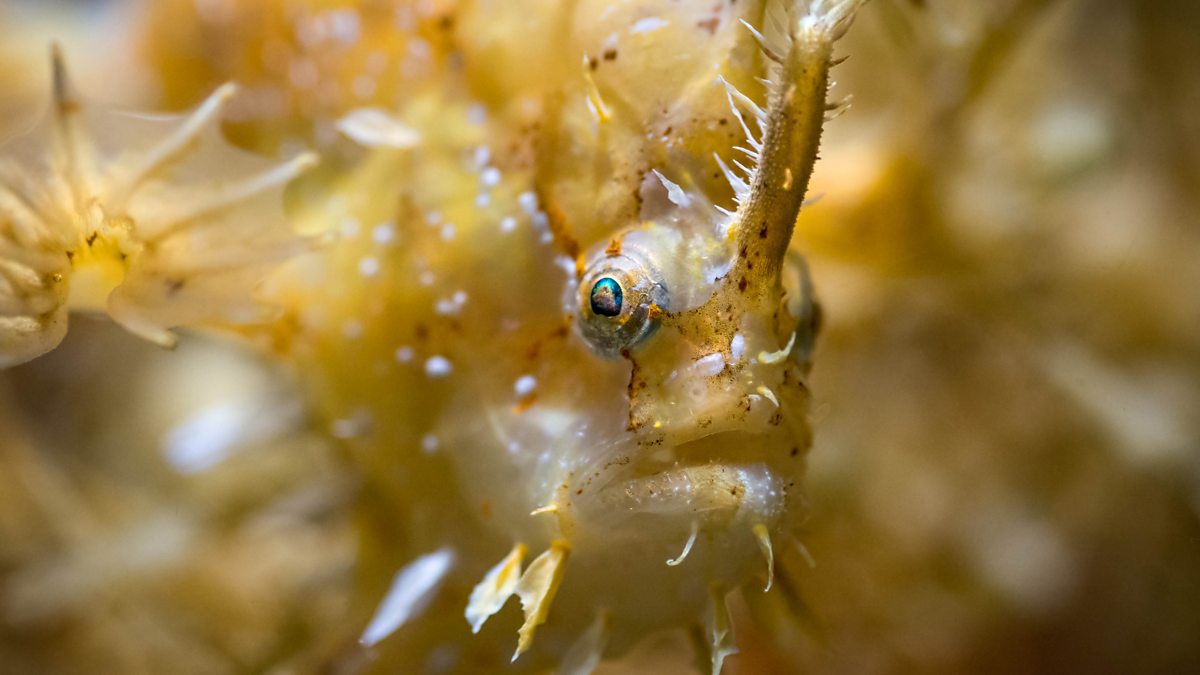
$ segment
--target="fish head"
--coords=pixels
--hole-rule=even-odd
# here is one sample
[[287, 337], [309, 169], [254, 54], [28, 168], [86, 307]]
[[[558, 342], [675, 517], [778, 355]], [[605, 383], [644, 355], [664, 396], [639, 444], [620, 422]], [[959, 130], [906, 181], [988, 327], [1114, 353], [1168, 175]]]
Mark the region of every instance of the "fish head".
[[[794, 315], [784, 286], [786, 250], [773, 251], [759, 243], [765, 240], [713, 206], [699, 189], [685, 189], [656, 173], [642, 185], [644, 200], [642, 219], [603, 245], [595, 245], [585, 260], [573, 298], [579, 335], [599, 358], [622, 359], [629, 363], [629, 379], [623, 395], [628, 406], [625, 421], [633, 481], [680, 470], [693, 471], [681, 500], [692, 505], [716, 503], [705, 491], [717, 491], [738, 498], [707, 510], [703, 517], [726, 525], [732, 518], [774, 522], [786, 509], [786, 487], [798, 479], [804, 463], [798, 459], [809, 445], [806, 345], [811, 344], [814, 325], [808, 288], [792, 289], [801, 296]], [[763, 478], [761, 499], [746, 501], [753, 485], [742, 491], [725, 479], [706, 480], [727, 469], [753, 467]], [[695, 518], [695, 509], [678, 508], [681, 518]]]

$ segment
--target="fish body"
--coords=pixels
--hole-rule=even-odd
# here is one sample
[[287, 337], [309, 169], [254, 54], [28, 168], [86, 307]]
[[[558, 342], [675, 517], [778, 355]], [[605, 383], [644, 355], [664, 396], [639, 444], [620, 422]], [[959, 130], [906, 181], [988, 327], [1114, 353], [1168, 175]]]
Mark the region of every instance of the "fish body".
[[[532, 665], [584, 652], [599, 657], [624, 651], [647, 635], [678, 626], [698, 630], [714, 672], [733, 649], [724, 595], [749, 583], [770, 587], [774, 570], [774, 539], [788, 541], [802, 512], [799, 486], [810, 438], [806, 377], [815, 316], [808, 286], [785, 289], [788, 244], [812, 168], [824, 119], [833, 43], [844, 31], [859, 3], [815, 3], [798, 7], [771, 6], [769, 34], [728, 25], [725, 59], [690, 69], [665, 83], [673, 99], [655, 98], [655, 108], [610, 88], [630, 71], [608, 72], [625, 61], [640, 68], [636, 35], [609, 42], [616, 59], [546, 65], [555, 88], [516, 82], [511, 91], [476, 82], [482, 101], [443, 87], [412, 98], [395, 116], [420, 139], [411, 149], [378, 148], [348, 177], [330, 182], [308, 217], [342, 224], [339, 244], [294, 268], [278, 302], [296, 308], [295, 331], [284, 339], [382, 496], [374, 516], [406, 519], [398, 528], [411, 556], [448, 547], [460, 553], [443, 593], [466, 601], [456, 651], [502, 650], [507, 640], [487, 623], [515, 594], [523, 611], [514, 658]], [[398, 633], [395, 648], [409, 658], [448, 636], [414, 626]], [[469, 16], [458, 19], [482, 32], [475, 45], [502, 64], [516, 59], [485, 37], [506, 23]], [[761, 106], [734, 85], [757, 74], [767, 77]]]

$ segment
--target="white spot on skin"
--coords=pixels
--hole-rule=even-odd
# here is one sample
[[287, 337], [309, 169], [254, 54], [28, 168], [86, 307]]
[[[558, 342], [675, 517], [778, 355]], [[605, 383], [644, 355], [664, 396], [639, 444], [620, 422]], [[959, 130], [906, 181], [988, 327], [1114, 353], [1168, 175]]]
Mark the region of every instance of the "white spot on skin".
[[574, 275], [576, 272], [576, 261], [568, 256], [557, 256], [554, 261], [569, 277]]
[[367, 278], [372, 278], [378, 275], [381, 267], [378, 259], [373, 257], [364, 257], [359, 263], [359, 270], [361, 275]]
[[692, 367], [697, 374], [704, 376], [715, 376], [724, 370], [726, 364], [723, 354], [716, 352], [704, 356], [698, 359], [693, 363]]
[[333, 11], [329, 13], [330, 33], [333, 38], [345, 44], [353, 44], [359, 40], [361, 33], [360, 19], [356, 11], [348, 9]]
[[477, 195], [475, 200], [475, 204], [477, 208], [484, 208], [488, 206], [491, 202], [491, 195], [485, 192], [482, 192]]
[[412, 618], [420, 614], [428, 605], [454, 562], [454, 552], [447, 547], [416, 559], [396, 574], [388, 591], [359, 640], [361, 644], [367, 647], [373, 646], [393, 633]]
[[435, 225], [441, 222], [442, 218], [442, 214], [437, 211], [433, 211], [426, 214], [425, 219], [427, 223], [431, 225]]
[[358, 236], [360, 229], [360, 224], [358, 220], [348, 216], [347, 218], [343, 219], [340, 225], [340, 230], [341, 236], [345, 239], [352, 239]]
[[440, 446], [440, 442], [437, 436], [431, 432], [422, 436], [420, 443], [422, 451], [426, 454], [434, 454]]
[[736, 361], [742, 361], [745, 355], [745, 349], [746, 345], [744, 336], [740, 333], [736, 333], [733, 337], [730, 344], [730, 351], [732, 358]]
[[468, 297], [465, 291], [459, 290], [454, 293], [450, 298], [440, 300], [435, 303], [435, 312], [440, 315], [455, 315], [459, 313], [465, 304]]
[[418, 59], [422, 59], [428, 56], [430, 52], [430, 44], [423, 39], [415, 38], [409, 41], [408, 50], [410, 54]]
[[538, 212], [538, 199], [536, 194], [531, 191], [522, 192], [518, 197], [518, 203], [523, 210], [531, 216]]
[[523, 398], [533, 393], [536, 387], [536, 379], [531, 375], [523, 375], [516, 380], [514, 384], [514, 391], [517, 396]]
[[425, 287], [432, 286], [436, 280], [435, 275], [430, 271], [424, 271], [419, 275], [418, 280], [419, 284]]
[[481, 125], [487, 121], [487, 108], [482, 104], [474, 104], [467, 110], [467, 118], [469, 123], [476, 125]]
[[649, 17], [638, 20], [632, 27], [629, 32], [632, 34], [645, 33], [654, 31], [662, 28], [668, 25], [667, 21], [658, 17]]
[[486, 146], [480, 146], [475, 150], [474, 157], [474, 162], [477, 167], [485, 167], [490, 160], [491, 156], [490, 148]]
[[501, 172], [495, 167], [487, 167], [480, 173], [480, 181], [482, 185], [489, 188], [497, 186], [500, 182], [501, 178]]
[[516, 219], [510, 216], [503, 218], [500, 222], [500, 230], [504, 233], [511, 233], [516, 229], [517, 223]]
[[354, 319], [350, 319], [343, 324], [342, 331], [344, 337], [348, 339], [356, 339], [362, 336], [364, 330], [363, 325], [360, 321]]
[[456, 233], [456, 229], [454, 225], [449, 223], [444, 225], [441, 229], [441, 238], [445, 241], [450, 241], [454, 238]]
[[337, 419], [332, 422], [330, 430], [331, 435], [340, 439], [348, 439], [361, 436], [370, 430], [373, 423], [373, 419], [369, 411], [362, 409], [357, 409], [350, 417]]
[[335, 438], [344, 439], [352, 438], [358, 435], [358, 427], [354, 420], [344, 419], [339, 419], [332, 422], [330, 432]]
[[453, 368], [449, 360], [442, 356], [436, 355], [429, 358], [425, 363], [425, 371], [427, 376], [431, 378], [439, 378], [447, 376], [452, 372]]
[[395, 358], [398, 363], [409, 363], [413, 359], [414, 353], [413, 347], [405, 346], [400, 346], [395, 351]]
[[372, 237], [375, 242], [382, 245], [390, 244], [395, 241], [395, 227], [390, 223], [382, 223], [373, 228], [372, 233]]

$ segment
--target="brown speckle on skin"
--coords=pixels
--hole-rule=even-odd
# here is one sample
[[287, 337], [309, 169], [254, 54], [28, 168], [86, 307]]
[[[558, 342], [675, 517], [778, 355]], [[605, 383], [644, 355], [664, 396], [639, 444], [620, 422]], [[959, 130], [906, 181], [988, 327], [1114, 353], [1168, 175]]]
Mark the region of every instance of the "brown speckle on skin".
[[514, 413], [521, 414], [529, 410], [533, 406], [536, 401], [536, 394], [528, 394], [522, 398], [514, 407]]
[[565, 213], [552, 196], [542, 189], [537, 190], [539, 202], [545, 205], [545, 212], [547, 216], [549, 228], [555, 242], [561, 251], [571, 258], [578, 258], [581, 250], [580, 244], [570, 231], [570, 227]]
[[707, 32], [711, 35], [715, 34], [717, 29], [720, 25], [720, 19], [717, 17], [712, 17], [708, 19], [698, 21], [696, 25]]

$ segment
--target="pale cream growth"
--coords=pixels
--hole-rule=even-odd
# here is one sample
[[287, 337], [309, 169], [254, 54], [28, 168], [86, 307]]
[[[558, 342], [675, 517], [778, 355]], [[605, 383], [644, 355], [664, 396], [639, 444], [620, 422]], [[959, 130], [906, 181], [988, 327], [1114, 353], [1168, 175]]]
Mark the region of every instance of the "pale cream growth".
[[551, 544], [550, 548], [537, 557], [524, 572], [514, 591], [520, 600], [525, 619], [518, 632], [518, 644], [512, 658], [514, 661], [532, 646], [536, 628], [545, 622], [555, 595], [562, 580], [566, 560], [571, 548], [565, 541], [557, 540]]
[[737, 647], [735, 646], [731, 619], [729, 613], [726, 590], [717, 585], [710, 587], [708, 610], [706, 618], [706, 629], [711, 667], [711, 672], [715, 675], [721, 673], [725, 659], [729, 656], [737, 653]]
[[587, 94], [587, 105], [597, 124], [603, 124], [609, 122], [612, 118], [611, 110], [604, 100], [591, 73], [592, 65], [591, 58], [584, 54], [582, 65], [582, 71]]
[[696, 541], [699, 531], [698, 522], [692, 521], [691, 530], [688, 538], [680, 554], [675, 558], [667, 560], [666, 565], [673, 567], [678, 566], [689, 556]]
[[440, 585], [454, 564], [455, 554], [452, 549], [444, 548], [418, 558], [396, 573], [388, 592], [384, 597], [368, 625], [364, 630], [359, 640], [362, 645], [370, 647], [376, 644], [422, 613], [431, 601]]
[[511, 596], [516, 595], [520, 600], [525, 619], [518, 632], [518, 645], [512, 657], [513, 662], [532, 646], [537, 627], [544, 623], [563, 577], [565, 563], [571, 547], [565, 540], [556, 540], [521, 573], [521, 565], [527, 550], [525, 544], [517, 544], [509, 554], [486, 574], [484, 578], [471, 592], [465, 616], [476, 634], [487, 619], [500, 610]]
[[470, 596], [465, 615], [474, 633], [478, 633], [487, 619], [500, 610], [515, 591], [520, 578], [521, 567], [528, 548], [522, 544], [517, 544], [508, 555], [488, 572], [480, 583], [476, 585]]
[[367, 147], [405, 149], [416, 146], [421, 140], [420, 134], [387, 111], [377, 108], [361, 108], [348, 113], [335, 124], [339, 131], [357, 143]]
[[775, 558], [769, 529], [766, 525], [759, 523], [752, 526], [752, 531], [759, 545], [767, 564], [768, 580], [763, 592], [769, 591], [773, 585], [774, 577], [774, 566]]
[[784, 348], [772, 352], [760, 351], [757, 358], [760, 363], [767, 364], [776, 364], [784, 360], [791, 352], [795, 344], [796, 337], [796, 333], [793, 332]]
[[236, 89], [225, 84], [188, 117], [146, 117], [92, 108], [75, 95], [57, 51], [54, 60], [54, 99], [50, 115], [35, 129], [0, 150], [0, 367], [21, 363], [55, 347], [66, 333], [68, 310], [105, 311], [127, 330], [167, 348], [176, 344], [171, 327], [247, 324], [268, 319], [269, 308], [255, 299], [255, 292], [269, 270], [307, 245], [290, 230], [282, 213], [281, 189], [316, 160], [307, 154], [279, 166], [251, 156], [225, 144], [215, 123]]

